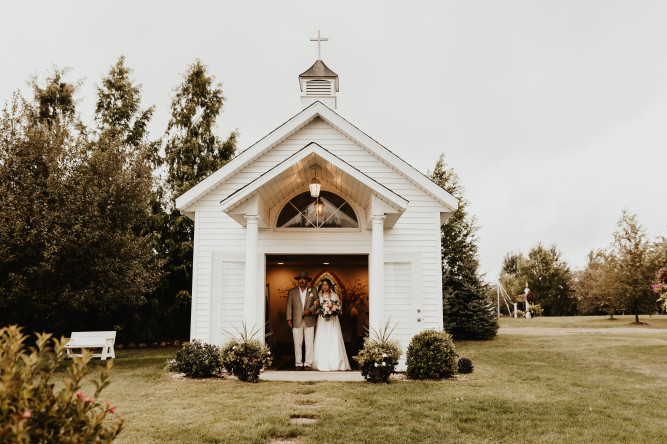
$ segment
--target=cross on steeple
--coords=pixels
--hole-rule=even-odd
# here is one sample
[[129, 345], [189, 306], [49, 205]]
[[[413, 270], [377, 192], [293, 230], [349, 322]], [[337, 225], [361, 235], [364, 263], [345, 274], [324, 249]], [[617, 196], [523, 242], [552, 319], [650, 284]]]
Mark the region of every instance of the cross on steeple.
[[320, 32], [318, 29], [318, 34], [317, 38], [311, 38], [310, 41], [317, 41], [318, 43], [318, 60], [321, 60], [321, 42], [324, 41], [328, 41], [328, 38], [321, 38], [320, 36]]

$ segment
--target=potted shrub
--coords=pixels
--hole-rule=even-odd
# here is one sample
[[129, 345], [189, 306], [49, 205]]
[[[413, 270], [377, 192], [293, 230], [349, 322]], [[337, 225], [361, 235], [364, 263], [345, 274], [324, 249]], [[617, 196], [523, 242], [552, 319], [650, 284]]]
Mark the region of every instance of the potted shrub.
[[239, 333], [239, 337], [228, 342], [222, 349], [222, 363], [226, 370], [242, 381], [251, 382], [258, 382], [260, 372], [265, 368], [271, 365], [272, 359], [270, 349], [261, 340], [252, 338], [258, 331], [248, 333], [245, 324]]
[[370, 329], [368, 335], [364, 341], [364, 345], [360, 352], [354, 358], [359, 365], [362, 375], [367, 381], [376, 383], [381, 382], [387, 382], [391, 374], [395, 372], [395, 367], [402, 353], [400, 346], [398, 342], [390, 338], [393, 331], [393, 327], [390, 331], [388, 321], [383, 328], [378, 330]]

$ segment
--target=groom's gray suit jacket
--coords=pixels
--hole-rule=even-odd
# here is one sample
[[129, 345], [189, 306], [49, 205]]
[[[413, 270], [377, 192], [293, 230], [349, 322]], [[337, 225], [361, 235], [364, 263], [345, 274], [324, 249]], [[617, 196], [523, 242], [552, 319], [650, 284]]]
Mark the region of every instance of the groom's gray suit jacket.
[[[315, 312], [314, 302], [317, 296], [312, 287], [308, 286], [307, 289], [305, 304], [301, 306], [301, 300], [299, 288], [298, 286], [289, 290], [287, 299], [286, 312], [286, 317], [287, 321], [292, 321], [294, 329], [300, 327], [303, 322], [306, 327], [314, 327], [317, 319], [317, 315]], [[310, 310], [312, 314], [308, 315], [304, 314], [304, 310]]]

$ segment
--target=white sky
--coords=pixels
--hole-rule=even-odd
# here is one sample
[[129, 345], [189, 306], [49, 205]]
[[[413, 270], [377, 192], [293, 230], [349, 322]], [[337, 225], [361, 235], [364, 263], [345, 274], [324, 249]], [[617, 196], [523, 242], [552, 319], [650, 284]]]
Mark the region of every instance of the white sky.
[[583, 266], [588, 250], [607, 246], [623, 207], [637, 214], [651, 237], [667, 234], [667, 1], [630, 0], [380, 1], [118, 1], [0, 2], [0, 100], [6, 101], [17, 88], [25, 89], [28, 76], [45, 73], [52, 65], [73, 67], [70, 80], [82, 79], [80, 112], [90, 121], [94, 108], [95, 87], [120, 55], [125, 55], [137, 81], [143, 85], [144, 106], [157, 106], [150, 133], [158, 138], [166, 128], [171, 93], [192, 60], [199, 57], [222, 85], [227, 101], [217, 129], [223, 138], [235, 127], [241, 131], [240, 146], [243, 150], [301, 110], [297, 76], [315, 61], [318, 48], [308, 40], [320, 31], [329, 41], [322, 44], [322, 59], [341, 78], [338, 113], [424, 173], [433, 168], [441, 152], [460, 177], [472, 212], [479, 218], [481, 267], [492, 280], [500, 269], [503, 255], [512, 250], [526, 252], [538, 242], [557, 245], [573, 268]]

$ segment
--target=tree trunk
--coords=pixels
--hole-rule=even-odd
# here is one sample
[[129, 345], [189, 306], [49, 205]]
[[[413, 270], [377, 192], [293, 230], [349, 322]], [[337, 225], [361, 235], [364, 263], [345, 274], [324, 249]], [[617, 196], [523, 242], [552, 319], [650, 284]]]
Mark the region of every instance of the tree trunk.
[[638, 311], [636, 311], [635, 314], [635, 323], [639, 324], [639, 318]]

